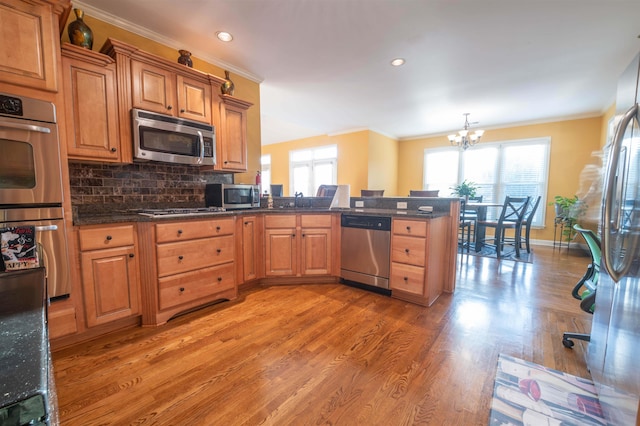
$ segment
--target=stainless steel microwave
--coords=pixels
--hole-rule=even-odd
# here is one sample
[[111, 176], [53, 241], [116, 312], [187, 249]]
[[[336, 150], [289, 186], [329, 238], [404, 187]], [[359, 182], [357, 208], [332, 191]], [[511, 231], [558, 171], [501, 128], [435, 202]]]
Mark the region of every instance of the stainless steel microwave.
[[258, 185], [240, 184], [207, 184], [205, 187], [205, 202], [207, 207], [219, 207], [227, 209], [241, 209], [256, 208], [260, 206], [260, 190]]
[[215, 165], [216, 160], [215, 139], [215, 130], [213, 126], [203, 123], [164, 115], [137, 109], [132, 109], [132, 119], [134, 150], [134, 159], [139, 160], [158, 161], [172, 163], [195, 165]]

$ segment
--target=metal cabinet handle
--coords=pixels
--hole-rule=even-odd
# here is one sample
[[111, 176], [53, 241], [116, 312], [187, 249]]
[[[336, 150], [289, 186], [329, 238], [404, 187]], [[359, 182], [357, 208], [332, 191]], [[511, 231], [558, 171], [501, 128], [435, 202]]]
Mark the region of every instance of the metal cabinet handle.
[[58, 230], [58, 229], [57, 225], [49, 225], [47, 226], [35, 226], [35, 230], [40, 232], [45, 231], [53, 231]]

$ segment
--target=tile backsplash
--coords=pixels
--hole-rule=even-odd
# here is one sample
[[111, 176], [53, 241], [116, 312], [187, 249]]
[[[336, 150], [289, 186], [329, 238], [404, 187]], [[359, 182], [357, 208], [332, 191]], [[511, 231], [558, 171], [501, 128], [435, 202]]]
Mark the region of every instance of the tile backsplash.
[[135, 205], [174, 204], [204, 205], [204, 188], [207, 183], [233, 183], [233, 175], [199, 171], [198, 167], [158, 163], [110, 164], [102, 164], [69, 162], [70, 190], [72, 205], [77, 206], [112, 204]]

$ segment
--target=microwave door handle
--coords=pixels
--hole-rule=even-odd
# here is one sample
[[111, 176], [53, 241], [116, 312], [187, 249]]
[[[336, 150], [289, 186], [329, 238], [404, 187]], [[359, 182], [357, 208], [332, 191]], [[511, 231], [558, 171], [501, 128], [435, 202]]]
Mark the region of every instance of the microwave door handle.
[[0, 123], [0, 127], [10, 128], [29, 131], [33, 131], [43, 133], [51, 133], [51, 130], [49, 128], [33, 125], [24, 124], [16, 123]]
[[202, 164], [204, 159], [204, 147], [205, 149], [203, 135], [201, 131], [197, 131], [198, 136], [199, 140], [200, 148], [200, 154], [198, 160], [197, 159], [198, 164]]

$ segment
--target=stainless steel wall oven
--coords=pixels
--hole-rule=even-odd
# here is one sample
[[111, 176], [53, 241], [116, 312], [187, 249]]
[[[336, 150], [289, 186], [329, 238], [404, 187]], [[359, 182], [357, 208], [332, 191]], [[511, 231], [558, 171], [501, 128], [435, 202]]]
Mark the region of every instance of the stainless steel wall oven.
[[70, 284], [66, 234], [62, 204], [63, 199], [59, 142], [55, 106], [49, 102], [0, 93], [0, 229], [20, 227], [34, 227], [36, 234], [36, 244], [41, 264], [46, 269], [48, 292], [50, 298], [64, 297], [69, 294]]

